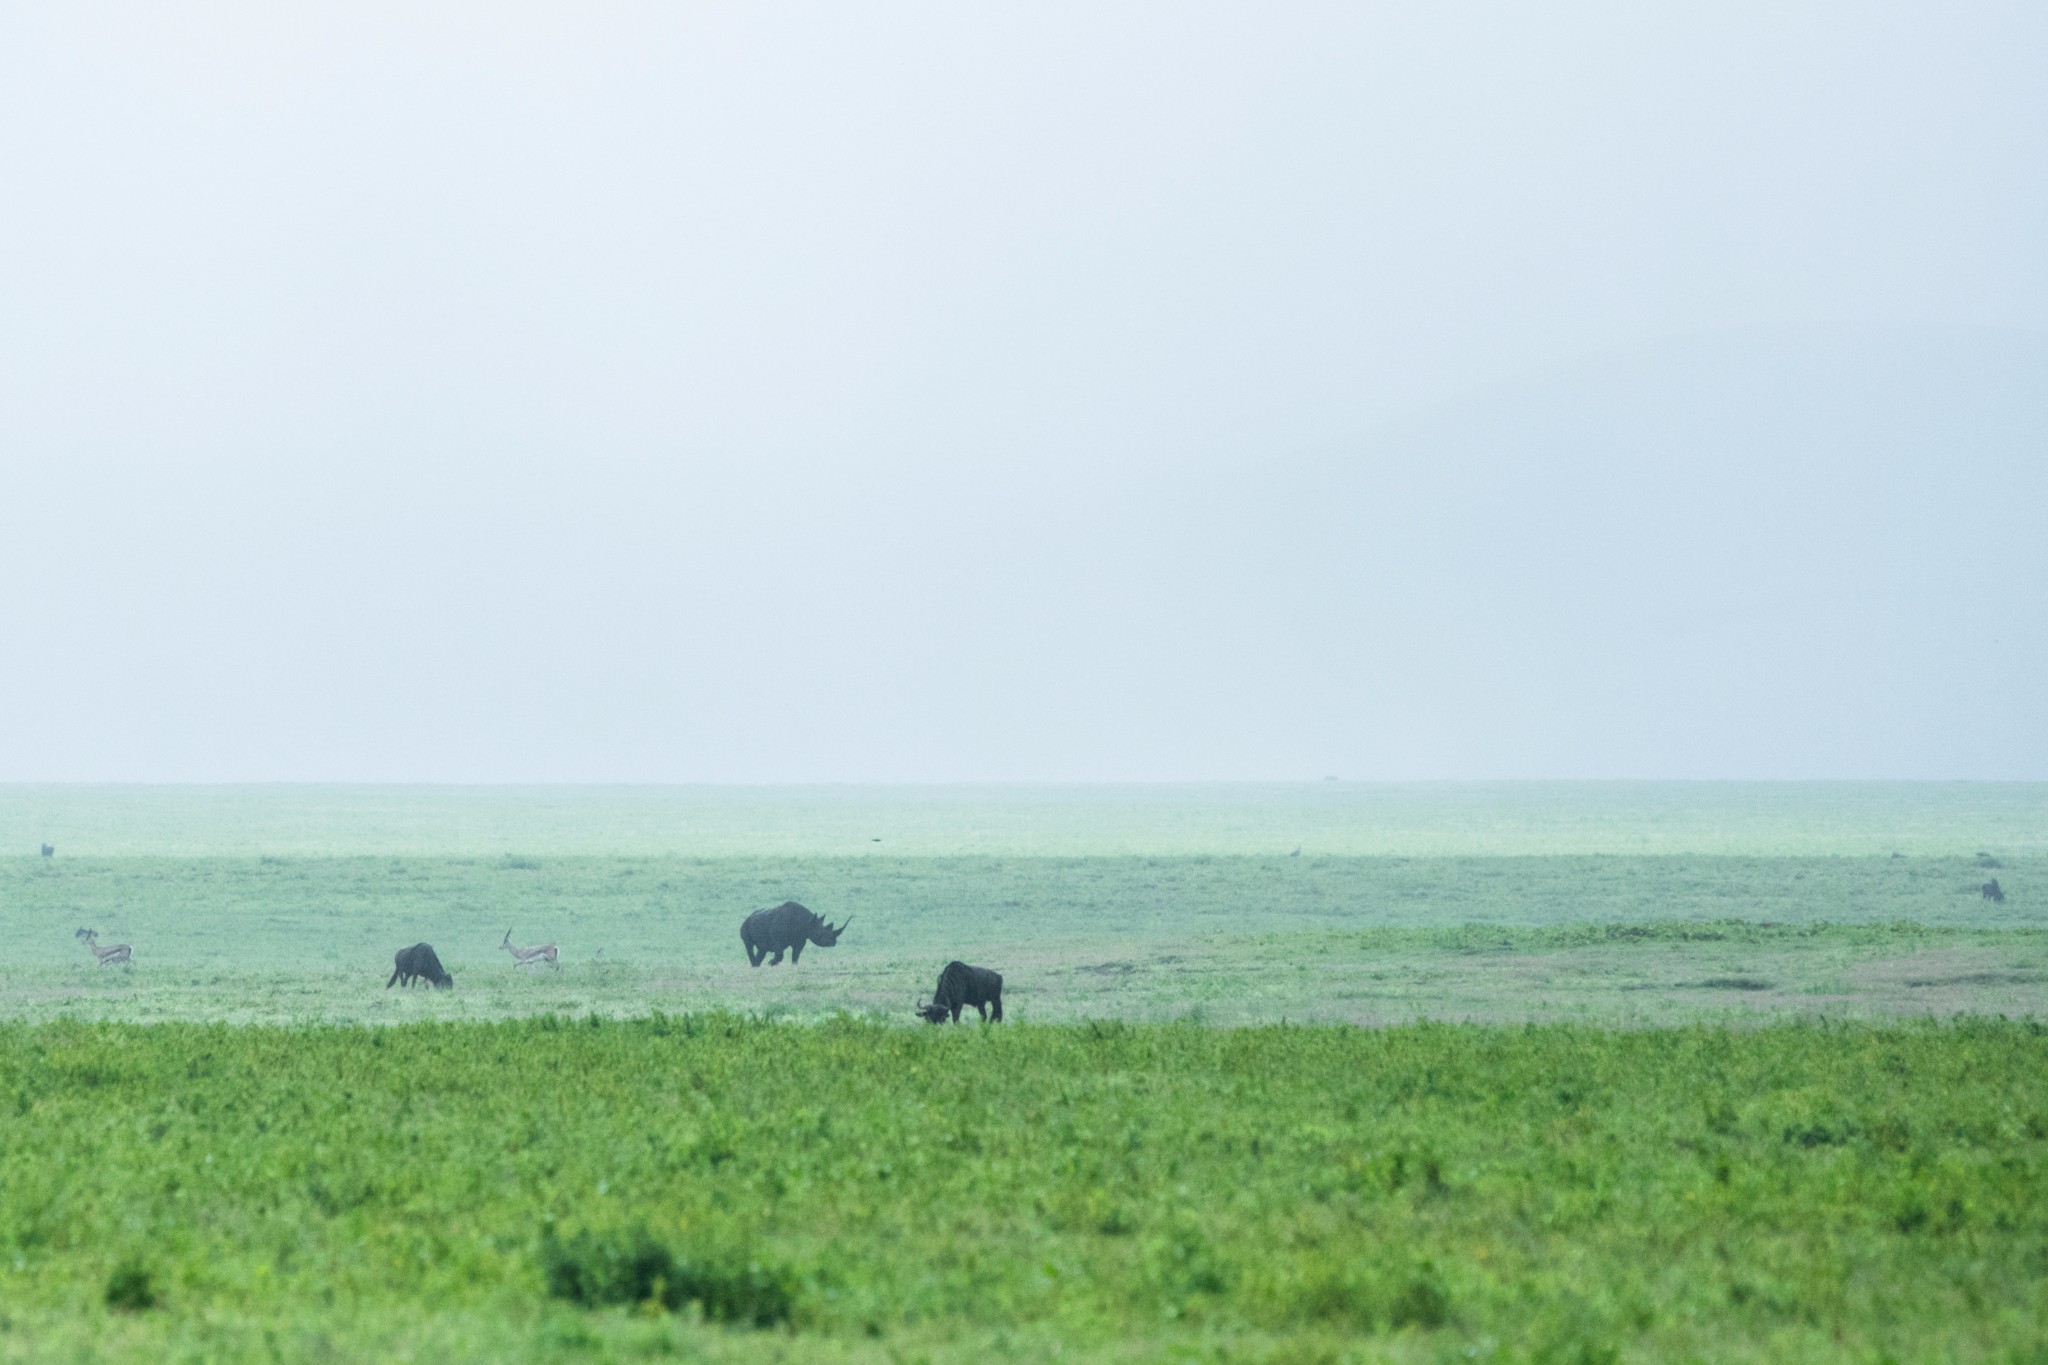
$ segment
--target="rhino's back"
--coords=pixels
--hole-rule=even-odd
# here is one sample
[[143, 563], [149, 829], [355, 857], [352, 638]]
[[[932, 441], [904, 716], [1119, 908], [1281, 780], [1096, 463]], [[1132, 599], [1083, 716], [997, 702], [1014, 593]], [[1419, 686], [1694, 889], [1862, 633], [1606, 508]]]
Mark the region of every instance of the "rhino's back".
[[805, 907], [791, 900], [775, 907], [757, 910], [748, 916], [742, 927], [742, 938], [752, 944], [771, 947], [787, 947], [805, 937], [810, 927], [818, 918]]

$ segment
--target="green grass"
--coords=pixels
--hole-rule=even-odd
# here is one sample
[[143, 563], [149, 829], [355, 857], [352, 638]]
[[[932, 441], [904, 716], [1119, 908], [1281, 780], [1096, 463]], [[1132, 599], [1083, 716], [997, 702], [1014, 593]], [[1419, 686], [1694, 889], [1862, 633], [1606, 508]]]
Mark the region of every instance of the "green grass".
[[1099, 1025], [916, 1030], [846, 1021], [804, 1028], [715, 1016], [287, 1030], [68, 1024], [0, 1028], [0, 1358], [505, 1360], [666, 1355], [741, 1360], [1081, 1359], [2010, 1360], [2048, 1349], [2048, 1040], [2034, 1023], [1641, 1030], [1424, 1025], [1388, 1030]]
[[[2048, 787], [1954, 785], [1314, 786], [1255, 788], [830, 791], [0, 788], [0, 926], [0, 1360], [317, 1360], [1148, 1361], [2048, 1360], [2048, 920]], [[791, 897], [853, 923], [841, 945], [778, 968], [748, 968], [736, 932], [746, 912]], [[954, 955], [1005, 972], [1003, 1028], [924, 1028], [909, 1012]], [[385, 990], [394, 949], [425, 938], [458, 977], [451, 992]], [[495, 946], [503, 932], [561, 944], [562, 970], [519, 971]], [[72, 935], [82, 925], [135, 946], [133, 968], [99, 969]]]

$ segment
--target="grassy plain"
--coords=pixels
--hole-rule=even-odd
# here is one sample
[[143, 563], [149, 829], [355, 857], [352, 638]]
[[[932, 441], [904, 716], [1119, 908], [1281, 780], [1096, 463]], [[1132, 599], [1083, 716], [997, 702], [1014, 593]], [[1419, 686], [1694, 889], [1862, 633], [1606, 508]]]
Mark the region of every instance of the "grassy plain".
[[[902, 1015], [953, 955], [1003, 969], [1018, 1019], [1172, 1019], [1191, 1012], [1210, 1021], [1582, 1018], [1647, 1023], [1756, 1010], [1862, 1015], [1965, 1010], [2032, 1013], [2048, 1005], [2048, 943], [2037, 889], [2048, 884], [2048, 855], [2006, 853], [1997, 872], [2011, 892], [2003, 906], [1981, 900], [1975, 855], [1907, 858], [1792, 855], [1304, 856], [1051, 857], [462, 855], [16, 858], [0, 860], [0, 921], [15, 950], [0, 972], [0, 1016], [276, 1022], [510, 1017], [544, 1011], [614, 1014], [723, 1008], [814, 1018], [840, 1011]], [[799, 966], [748, 968], [736, 932], [747, 911], [788, 897], [853, 924], [838, 948], [809, 950]], [[382, 989], [397, 947], [429, 940], [459, 981], [455, 993], [413, 999]], [[517, 939], [560, 943], [561, 971], [517, 971], [496, 945], [509, 927]], [[85, 924], [136, 948], [133, 970], [100, 970], [71, 935]]]
[[[929, 792], [1, 788], [0, 928], [0, 1359], [876, 1360], [2044, 1360], [2048, 1273], [2048, 922], [2048, 788], [2021, 786], [1313, 786]], [[745, 912], [790, 897], [853, 923], [841, 945], [780, 968], [748, 969], [736, 933]], [[1003, 969], [1010, 1026], [927, 1030], [908, 1011], [950, 956]], [[393, 949], [428, 939], [458, 977], [454, 992], [386, 991]], [[136, 947], [133, 968], [99, 969], [71, 935], [82, 924]], [[496, 943], [557, 940], [562, 970], [517, 971]], [[763, 1330], [701, 1320], [739, 1301], [769, 1308]]]
[[53, 842], [62, 854], [94, 856], [576, 855], [707, 858], [864, 855], [1077, 857], [1270, 855], [1439, 856], [1729, 854], [1752, 856], [1953, 856], [1979, 850], [2048, 855], [2048, 789], [2037, 783], [1329, 783], [1038, 787], [401, 787], [292, 785], [215, 787], [0, 785], [0, 849], [32, 854], [39, 842]]

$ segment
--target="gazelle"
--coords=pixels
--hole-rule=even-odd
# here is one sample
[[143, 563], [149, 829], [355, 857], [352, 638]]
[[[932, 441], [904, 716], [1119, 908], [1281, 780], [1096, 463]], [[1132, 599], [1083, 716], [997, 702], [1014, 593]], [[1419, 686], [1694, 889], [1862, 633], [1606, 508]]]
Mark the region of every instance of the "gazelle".
[[75, 937], [82, 940], [101, 966], [117, 964], [132, 965], [132, 947], [127, 943], [102, 947], [97, 942], [97, 933], [94, 929], [80, 928], [75, 932]]
[[509, 928], [500, 947], [514, 956], [516, 966], [531, 966], [543, 961], [559, 970], [559, 965], [556, 945], [552, 943], [538, 946], [523, 948], [514, 946], [510, 939]]

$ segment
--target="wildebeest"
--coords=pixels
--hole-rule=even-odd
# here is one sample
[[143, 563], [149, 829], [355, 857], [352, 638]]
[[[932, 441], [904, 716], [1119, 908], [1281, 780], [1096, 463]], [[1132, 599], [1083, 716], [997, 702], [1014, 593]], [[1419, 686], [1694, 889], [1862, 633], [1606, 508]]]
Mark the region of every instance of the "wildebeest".
[[779, 965], [786, 950], [793, 966], [797, 963], [805, 944], [814, 943], [822, 947], [835, 945], [852, 916], [835, 928], [802, 905], [792, 901], [774, 907], [755, 911], [742, 923], [741, 936], [752, 967], [759, 967], [765, 958], [773, 965]]
[[453, 978], [443, 968], [434, 950], [429, 944], [422, 942], [398, 951], [394, 958], [395, 968], [386, 988], [402, 983], [410, 986], [417, 979], [429, 982], [436, 988], [452, 988]]
[[127, 943], [103, 947], [98, 944], [96, 930], [79, 927], [74, 936], [82, 940], [95, 957], [100, 965], [132, 965], [132, 947]]
[[917, 1013], [929, 1023], [958, 1022], [964, 1007], [975, 1007], [985, 1022], [992, 1011], [994, 1021], [999, 1022], [1003, 1019], [1001, 996], [1003, 980], [999, 973], [990, 969], [970, 966], [955, 959], [941, 971], [932, 1002], [919, 1006]]
[[41, 856], [47, 858], [53, 857], [55, 852], [54, 845], [47, 843], [43, 843], [40, 847]]
[[1977, 865], [1984, 868], [1994, 869], [2003, 867], [2001, 861], [1988, 852], [1980, 851], [1976, 855]]
[[1984, 883], [1980, 888], [1981, 899], [2002, 903], [2006, 899], [1998, 880], [1994, 878]]

